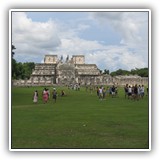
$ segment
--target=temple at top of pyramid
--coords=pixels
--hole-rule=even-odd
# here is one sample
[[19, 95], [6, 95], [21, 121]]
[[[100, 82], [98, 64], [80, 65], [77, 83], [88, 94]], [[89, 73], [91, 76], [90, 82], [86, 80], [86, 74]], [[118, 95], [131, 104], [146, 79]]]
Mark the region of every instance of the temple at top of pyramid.
[[59, 60], [57, 55], [46, 55], [44, 59], [44, 63], [38, 64], [35, 65], [35, 69], [33, 71], [31, 75], [30, 82], [31, 80], [34, 84], [38, 83], [36, 84], [64, 84], [79, 83], [83, 84], [90, 83], [94, 83], [94, 84], [98, 82], [98, 79], [101, 74], [100, 75], [100, 71], [97, 67], [96, 64], [85, 64], [85, 56], [83, 55], [73, 55], [71, 59], [70, 60], [68, 55], [65, 61], [61, 55], [61, 58]]

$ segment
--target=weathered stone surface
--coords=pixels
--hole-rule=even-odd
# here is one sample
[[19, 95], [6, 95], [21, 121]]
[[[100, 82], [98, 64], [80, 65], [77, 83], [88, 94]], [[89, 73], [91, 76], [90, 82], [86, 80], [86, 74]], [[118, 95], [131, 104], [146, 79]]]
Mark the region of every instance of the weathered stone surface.
[[34, 69], [29, 80], [14, 80], [12, 84], [16, 86], [22, 86], [43, 85], [52, 85], [56, 84], [61, 85], [67, 85], [79, 83], [82, 85], [88, 85], [92, 84], [93, 85], [111, 85], [116, 84], [120, 85], [131, 84], [141, 84], [148, 85], [148, 77], [143, 78], [139, 76], [132, 76], [134, 75], [126, 76], [117, 76], [113, 77], [109, 75], [104, 74], [106, 75], [101, 74], [99, 69], [97, 68], [96, 64], [85, 64], [85, 59], [84, 55], [74, 55], [69, 61], [69, 57], [68, 55], [65, 62], [63, 62], [63, 58], [62, 55], [60, 61], [57, 56], [58, 55], [46, 55], [44, 59], [44, 63], [42, 64], [36, 64]]

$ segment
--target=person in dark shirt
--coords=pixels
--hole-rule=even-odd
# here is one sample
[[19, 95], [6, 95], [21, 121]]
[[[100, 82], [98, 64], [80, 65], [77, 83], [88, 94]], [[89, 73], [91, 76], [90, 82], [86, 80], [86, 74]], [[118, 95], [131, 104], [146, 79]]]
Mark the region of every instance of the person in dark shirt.
[[57, 92], [55, 88], [54, 87], [52, 94], [53, 98], [55, 101], [56, 103], [57, 97]]

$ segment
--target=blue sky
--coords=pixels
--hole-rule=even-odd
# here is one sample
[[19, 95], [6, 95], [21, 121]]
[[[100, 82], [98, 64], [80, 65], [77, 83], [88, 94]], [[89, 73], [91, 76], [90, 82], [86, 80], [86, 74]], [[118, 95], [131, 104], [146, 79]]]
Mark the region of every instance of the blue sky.
[[139, 68], [148, 67], [148, 12], [12, 12], [12, 43], [16, 46], [15, 55], [15, 59], [19, 62], [28, 62], [43, 63], [44, 55], [49, 54], [57, 54], [60, 58], [62, 54], [64, 58], [69, 55], [70, 59], [73, 55], [77, 55], [81, 54], [85, 55], [85, 62], [90, 64], [94, 63], [97, 64], [98, 68], [102, 70], [107, 69], [114, 71], [121, 68], [122, 69], [130, 70], [135, 68]]

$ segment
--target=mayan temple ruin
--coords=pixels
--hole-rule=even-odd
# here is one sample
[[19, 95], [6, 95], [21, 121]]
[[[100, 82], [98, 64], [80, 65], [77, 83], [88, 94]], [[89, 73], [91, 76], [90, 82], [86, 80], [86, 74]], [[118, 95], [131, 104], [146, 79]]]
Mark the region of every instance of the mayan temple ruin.
[[73, 55], [71, 59], [69, 56], [64, 60], [62, 55], [59, 59], [57, 55], [45, 55], [44, 59], [44, 63], [39, 63], [35, 64], [35, 68], [32, 72], [30, 79], [26, 80], [14, 80], [13, 83], [14, 86], [31, 86], [38, 85], [42, 86], [57, 85], [68, 85], [78, 83], [82, 85], [90, 84], [95, 85], [112, 85], [114, 84], [125, 85], [126, 83], [131, 84], [141, 84], [148, 85], [148, 78], [143, 78], [139, 76], [117, 76], [113, 77], [109, 75], [103, 74], [101, 74], [96, 64], [86, 64], [85, 61], [85, 56], [83, 55]]

